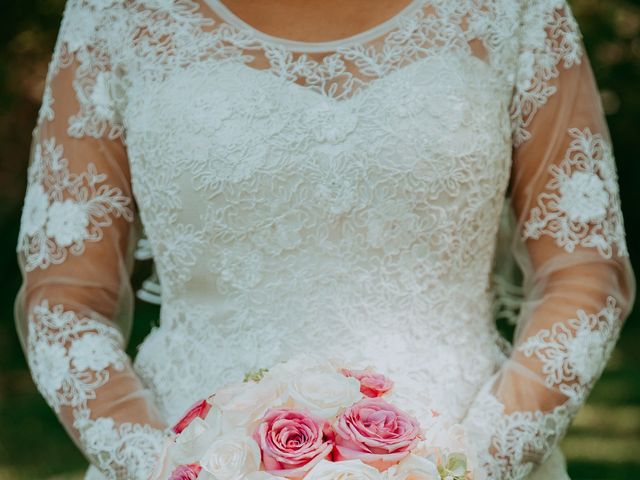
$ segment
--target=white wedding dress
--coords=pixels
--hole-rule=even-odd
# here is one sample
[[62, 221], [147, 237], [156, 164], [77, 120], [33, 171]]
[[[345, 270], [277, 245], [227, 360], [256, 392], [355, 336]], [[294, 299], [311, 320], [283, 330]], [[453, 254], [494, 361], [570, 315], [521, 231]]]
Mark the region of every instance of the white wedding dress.
[[[432, 408], [464, 423], [480, 459], [475, 479], [568, 479], [558, 443], [603, 369], [634, 298], [634, 281], [627, 257], [614, 160], [598, 94], [575, 20], [563, 0], [413, 0], [398, 14], [374, 28], [345, 39], [313, 43], [277, 38], [254, 29], [218, 0], [69, 0], [46, 83], [34, 141], [18, 249], [25, 282], [16, 302], [17, 323], [36, 384], [92, 464], [88, 478], [148, 479], [160, 461], [164, 430], [192, 403], [245, 374], [301, 352], [327, 353], [372, 366], [395, 379], [397, 400], [419, 417]], [[160, 278], [162, 303], [160, 323], [142, 344], [133, 366], [123, 351], [132, 318], [131, 262], [142, 224]], [[495, 258], [510, 252], [524, 274], [523, 298], [508, 307], [519, 311], [513, 346], [500, 338], [494, 323], [494, 298], [506, 289]], [[513, 236], [499, 224], [510, 217]], [[511, 199], [506, 215], [500, 216], [507, 196]]]

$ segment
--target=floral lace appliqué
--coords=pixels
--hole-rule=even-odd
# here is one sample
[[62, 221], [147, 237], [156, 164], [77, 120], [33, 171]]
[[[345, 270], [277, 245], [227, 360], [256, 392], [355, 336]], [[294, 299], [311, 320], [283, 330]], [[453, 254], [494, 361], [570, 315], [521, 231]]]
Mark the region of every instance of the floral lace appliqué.
[[118, 371], [124, 369], [127, 359], [122, 349], [123, 339], [119, 331], [94, 318], [87, 317], [81, 318], [73, 311], [65, 311], [62, 305], [56, 305], [51, 308], [46, 300], [33, 308], [29, 324], [28, 347], [28, 359], [34, 379], [40, 391], [55, 411], [59, 412], [61, 407], [66, 406], [85, 408], [88, 401], [96, 398], [96, 389], [108, 383], [109, 375], [107, 369], [111, 367]]
[[88, 163], [84, 172], [71, 173], [67, 159], [63, 158], [63, 146], [56, 144], [55, 138], [51, 138], [35, 145], [34, 159], [29, 171], [29, 180], [21, 223], [21, 231], [17, 249], [26, 256], [25, 268], [27, 272], [39, 268], [46, 268], [52, 264], [62, 264], [70, 253], [77, 256], [84, 252], [86, 242], [96, 242], [101, 240], [103, 228], [112, 224], [112, 217], [123, 217], [128, 221], [133, 221], [133, 213], [129, 206], [132, 200], [123, 194], [121, 189], [106, 184], [107, 176], [98, 172], [94, 164]]
[[611, 258], [615, 248], [620, 256], [627, 255], [618, 191], [618, 186], [611, 146], [603, 138], [600, 134], [594, 134], [587, 128], [583, 130], [569, 129], [572, 140], [563, 160], [557, 165], [549, 166], [549, 172], [552, 177], [546, 186], [547, 191], [538, 195], [537, 202], [524, 226], [523, 235], [525, 239], [530, 238], [537, 239], [544, 235], [552, 236], [558, 245], [570, 253], [577, 247], [594, 248], [605, 258]]
[[104, 417], [92, 418], [88, 402], [97, 398], [96, 391], [107, 384], [110, 378], [109, 369], [122, 372], [128, 360], [122, 348], [124, 341], [119, 331], [96, 318], [79, 316], [73, 311], [65, 311], [63, 305], [50, 306], [46, 300], [33, 308], [29, 321], [28, 348], [28, 360], [33, 377], [39, 390], [54, 410], [59, 414], [62, 407], [71, 407], [75, 418], [73, 426], [78, 430], [86, 454], [107, 478], [116, 480], [126, 478], [147, 479], [155, 467], [162, 447], [163, 432], [150, 426], [128, 423], [116, 424], [112, 418]]
[[482, 390], [464, 423], [469, 435], [477, 449], [482, 474], [481, 478], [488, 480], [523, 480], [533, 471], [535, 467], [546, 459], [559, 439], [568, 427], [578, 405], [570, 401], [555, 408], [551, 412], [533, 411], [521, 411], [505, 414], [503, 404], [487, 390]]
[[543, 364], [542, 371], [545, 375], [545, 385], [550, 388], [558, 388], [567, 396], [578, 397], [583, 395], [585, 387], [589, 387], [598, 377], [610, 354], [620, 331], [620, 311], [613, 297], [609, 297], [605, 307], [599, 313], [590, 315], [581, 310], [577, 312], [576, 318], [554, 324], [551, 329], [544, 329], [526, 340], [518, 349], [528, 356], [536, 356]]
[[79, 430], [84, 448], [86, 453], [105, 476], [110, 479], [149, 479], [158, 461], [158, 452], [161, 451], [164, 437], [162, 432], [148, 425], [144, 425], [128, 423], [116, 424], [112, 418], [102, 417], [94, 420], [78, 415], [73, 426]]
[[559, 67], [569, 68], [576, 64], [580, 64], [583, 54], [579, 29], [575, 19], [564, 2], [549, 0], [540, 2], [538, 6], [525, 10], [524, 23], [532, 28], [523, 28], [522, 51], [519, 60], [516, 85], [510, 112], [513, 134], [513, 141], [516, 147], [532, 137], [528, 129], [537, 112], [558, 89], [550, 81], [560, 76]]

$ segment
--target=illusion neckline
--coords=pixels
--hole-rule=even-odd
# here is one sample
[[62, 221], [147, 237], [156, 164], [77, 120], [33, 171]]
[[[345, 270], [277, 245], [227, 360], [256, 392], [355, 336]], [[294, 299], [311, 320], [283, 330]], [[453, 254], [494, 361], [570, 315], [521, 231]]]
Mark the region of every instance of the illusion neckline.
[[391, 31], [407, 16], [411, 14], [427, 0], [413, 0], [401, 10], [386, 20], [368, 29], [349, 36], [327, 41], [321, 41], [313, 42], [286, 38], [269, 34], [248, 23], [232, 11], [220, 0], [205, 0], [206, 4], [225, 22], [236, 28], [248, 30], [256, 38], [268, 44], [282, 47], [299, 52], [328, 52], [365, 43]]

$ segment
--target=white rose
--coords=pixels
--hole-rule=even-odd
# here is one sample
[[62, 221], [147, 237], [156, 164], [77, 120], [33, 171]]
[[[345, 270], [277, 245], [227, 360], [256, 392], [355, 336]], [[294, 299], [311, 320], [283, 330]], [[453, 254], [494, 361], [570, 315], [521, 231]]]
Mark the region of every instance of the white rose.
[[244, 478], [251, 473], [257, 472], [260, 468], [261, 454], [259, 447], [255, 441], [242, 432], [232, 432], [226, 434], [214, 441], [201, 459], [200, 463], [203, 469], [198, 478], [200, 480], [235, 480], [240, 478]]
[[284, 362], [279, 363], [270, 368], [264, 377], [275, 381], [286, 382], [293, 376], [298, 376], [301, 372], [309, 370], [329, 372], [336, 372], [340, 370], [338, 360], [329, 359], [321, 355], [307, 353], [297, 355]]
[[434, 449], [448, 453], [461, 452], [466, 452], [468, 442], [466, 437], [466, 433], [463, 427], [452, 419], [443, 415], [439, 416], [434, 416], [429, 420], [421, 422], [424, 433], [424, 439], [414, 452], [421, 455], [426, 452], [426, 454], [433, 453]]
[[376, 468], [366, 465], [359, 460], [353, 460], [337, 462], [333, 462], [322, 460], [305, 476], [305, 480], [381, 480], [384, 478]]
[[[222, 434], [223, 430], [223, 426], [222, 413], [220, 409], [211, 407], [207, 414], [204, 419], [204, 420], [209, 426], [212, 429], [218, 434]], [[210, 397], [207, 402], [211, 403], [214, 401]]]
[[250, 474], [246, 476], [244, 480], [288, 480], [284, 477], [277, 476], [271, 475], [271, 474], [264, 471], [259, 471]]
[[186, 427], [176, 439], [175, 443], [169, 447], [171, 457], [176, 464], [188, 464], [196, 462], [203, 456], [211, 444], [221, 433], [219, 427], [212, 426], [211, 424], [201, 418], [197, 417]]
[[411, 454], [398, 464], [385, 472], [385, 478], [389, 480], [440, 480], [440, 478], [436, 464], [427, 458]]
[[436, 417], [433, 422], [424, 429], [425, 436], [424, 441], [419, 444], [414, 451], [415, 454], [427, 456], [433, 454], [441, 455], [462, 454], [466, 457], [467, 464], [471, 471], [475, 470], [478, 464], [477, 457], [477, 453], [470, 440], [467, 432], [463, 426], [443, 417]]
[[219, 390], [213, 398], [212, 403], [222, 411], [223, 432], [234, 430], [239, 427], [251, 429], [264, 415], [268, 409], [283, 405], [287, 398], [286, 392], [280, 383], [263, 378], [259, 383], [252, 382], [237, 384]]
[[326, 419], [336, 416], [340, 409], [348, 407], [362, 398], [359, 381], [354, 378], [345, 376], [334, 371], [317, 371], [313, 369], [309, 369], [294, 376], [288, 387], [289, 394], [296, 408], [306, 409], [316, 416]]

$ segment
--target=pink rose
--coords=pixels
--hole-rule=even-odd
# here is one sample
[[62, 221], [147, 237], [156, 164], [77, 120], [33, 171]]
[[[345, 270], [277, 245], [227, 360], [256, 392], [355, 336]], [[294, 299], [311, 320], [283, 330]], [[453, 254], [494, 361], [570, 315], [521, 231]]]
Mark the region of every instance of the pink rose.
[[171, 475], [168, 480], [196, 480], [199, 474], [202, 469], [202, 467], [196, 464], [192, 464], [190, 465], [181, 465], [175, 468]]
[[281, 475], [290, 478], [300, 478], [316, 464], [330, 455], [334, 446], [334, 435], [328, 422], [303, 411], [291, 409], [282, 408], [269, 410], [254, 433], [254, 438], [262, 451], [262, 461], [266, 471], [276, 476]]
[[380, 470], [384, 470], [397, 463], [410, 453], [421, 438], [419, 425], [416, 419], [380, 398], [368, 398], [360, 401], [345, 410], [337, 420], [334, 427], [336, 435], [336, 448], [335, 461], [358, 459]]
[[352, 377], [356, 379], [360, 382], [360, 392], [364, 395], [372, 398], [379, 397], [390, 391], [393, 387], [393, 383], [391, 379], [381, 374], [366, 370], [353, 370], [343, 369], [343, 374], [348, 377]]
[[211, 404], [208, 403], [206, 399], [197, 402], [191, 407], [189, 409], [181, 419], [172, 427], [172, 431], [177, 434], [180, 434], [195, 418], [199, 417], [205, 419], [208, 413], [211, 408]]

